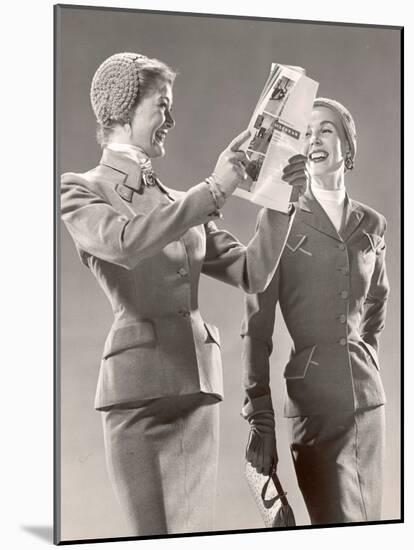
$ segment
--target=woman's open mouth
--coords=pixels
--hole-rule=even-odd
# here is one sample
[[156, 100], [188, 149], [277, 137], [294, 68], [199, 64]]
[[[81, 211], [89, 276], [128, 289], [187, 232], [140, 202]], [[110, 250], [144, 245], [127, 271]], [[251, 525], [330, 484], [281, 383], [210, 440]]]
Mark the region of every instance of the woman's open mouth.
[[308, 156], [309, 160], [316, 163], [321, 162], [322, 162], [327, 159], [329, 155], [328, 154], [326, 151], [320, 150], [316, 150], [318, 151], [314, 151]]
[[158, 143], [163, 144], [167, 135], [167, 131], [163, 130], [157, 130], [155, 134], [155, 138]]

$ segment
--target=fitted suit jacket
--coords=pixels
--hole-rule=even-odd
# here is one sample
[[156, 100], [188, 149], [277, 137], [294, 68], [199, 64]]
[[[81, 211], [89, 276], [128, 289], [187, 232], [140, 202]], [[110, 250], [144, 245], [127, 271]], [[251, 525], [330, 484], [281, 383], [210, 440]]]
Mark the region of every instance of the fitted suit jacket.
[[61, 212], [63, 221], [74, 240], [82, 262], [91, 270], [110, 301], [115, 317], [104, 347], [94, 407], [101, 409], [116, 404], [165, 396], [204, 392], [223, 396], [219, 333], [216, 327], [203, 321], [198, 308], [198, 285], [201, 272], [251, 292], [263, 290], [271, 279], [284, 246], [291, 224], [290, 216], [262, 209], [255, 234], [247, 248], [228, 233], [217, 228], [212, 219], [215, 215], [215, 205], [207, 184], [202, 182], [185, 193], [172, 191], [161, 184], [150, 187], [142, 185], [140, 165], [121, 153], [105, 149], [99, 166], [84, 174], [67, 173], [62, 176]]
[[275, 307], [278, 302], [293, 343], [291, 357], [284, 370], [287, 394], [284, 411], [287, 417], [345, 412], [384, 404], [385, 396], [379, 373], [378, 350], [378, 339], [384, 324], [389, 287], [384, 263], [385, 253], [384, 233], [386, 226], [385, 218], [374, 210], [347, 197], [345, 215], [345, 226], [339, 235], [323, 209], [309, 190], [299, 201], [299, 205], [287, 243], [272, 281], [264, 292], [246, 298], [245, 318], [242, 325], [245, 399], [242, 413], [247, 417], [255, 411], [272, 408], [269, 380], [269, 357], [272, 351], [272, 336], [275, 318]]

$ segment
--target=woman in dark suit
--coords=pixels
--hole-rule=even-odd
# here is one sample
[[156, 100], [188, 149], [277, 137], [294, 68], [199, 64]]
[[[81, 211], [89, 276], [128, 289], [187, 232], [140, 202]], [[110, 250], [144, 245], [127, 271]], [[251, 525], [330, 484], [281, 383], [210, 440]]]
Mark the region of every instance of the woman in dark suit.
[[259, 472], [267, 474], [277, 463], [275, 424], [269, 382], [269, 357], [271, 353], [276, 305], [279, 301], [285, 322], [293, 341], [292, 353], [284, 372], [287, 394], [284, 413], [289, 423], [292, 455], [298, 480], [312, 524], [322, 524], [380, 520], [385, 429], [384, 410], [385, 396], [379, 372], [378, 350], [380, 334], [384, 326], [389, 288], [385, 267], [385, 218], [373, 209], [351, 199], [345, 191], [345, 173], [354, 167], [357, 140], [354, 121], [348, 110], [338, 102], [327, 98], [318, 98], [315, 102], [307, 136], [307, 155], [311, 186], [300, 199], [287, 243], [272, 281], [264, 292], [246, 298], [246, 312], [242, 331], [244, 339], [245, 397], [243, 412], [251, 427], [246, 457]]
[[[255, 234], [247, 248], [227, 232], [217, 228], [214, 222], [226, 200], [246, 177], [246, 156], [238, 148], [248, 137], [248, 132], [241, 133], [220, 156], [212, 175], [186, 192], [177, 192], [163, 185], [152, 171], [151, 158], [164, 156], [168, 132], [175, 126], [172, 114], [174, 72], [162, 62], [135, 53], [121, 53], [110, 57], [97, 69], [91, 85], [91, 103], [98, 122], [103, 153], [100, 165], [85, 174], [67, 173], [62, 176], [62, 218], [77, 247], [82, 262], [91, 270], [110, 301], [115, 319], [106, 341], [101, 364], [95, 406], [102, 414], [107, 463], [111, 481], [135, 536], [212, 530], [218, 450], [218, 404], [223, 395], [219, 336], [216, 326], [204, 322], [198, 308], [198, 285], [200, 274], [204, 273], [249, 292], [264, 290], [276, 267], [291, 225], [290, 215], [264, 209], [260, 215]], [[291, 160], [289, 182], [300, 187], [305, 181], [305, 159], [299, 156]]]

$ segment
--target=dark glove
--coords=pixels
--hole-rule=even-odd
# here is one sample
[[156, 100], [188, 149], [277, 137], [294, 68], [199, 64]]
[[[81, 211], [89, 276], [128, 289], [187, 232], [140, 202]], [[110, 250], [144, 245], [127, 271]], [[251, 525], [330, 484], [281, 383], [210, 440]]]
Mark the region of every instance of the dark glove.
[[269, 475], [273, 467], [276, 468], [278, 461], [278, 457], [276, 443], [274, 411], [261, 411], [250, 416], [248, 420], [251, 427], [246, 450], [246, 460], [251, 463], [258, 473], [265, 475]]
[[309, 178], [306, 165], [307, 159], [304, 155], [298, 154], [288, 158], [288, 164], [283, 169], [283, 174], [282, 179], [292, 186], [291, 202], [298, 202], [299, 196], [305, 193], [308, 185]]

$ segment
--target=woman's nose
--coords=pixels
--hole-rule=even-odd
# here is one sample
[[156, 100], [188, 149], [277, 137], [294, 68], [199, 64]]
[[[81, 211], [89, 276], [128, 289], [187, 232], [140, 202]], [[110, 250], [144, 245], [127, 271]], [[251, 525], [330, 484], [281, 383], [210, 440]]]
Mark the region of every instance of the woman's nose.
[[171, 111], [167, 111], [166, 114], [166, 119], [165, 123], [168, 127], [169, 128], [173, 128], [175, 125], [175, 121], [170, 112]]
[[321, 141], [320, 134], [318, 133], [314, 133], [316, 134], [313, 134], [310, 140], [310, 143], [311, 145], [318, 144], [318, 145], [322, 143]]

